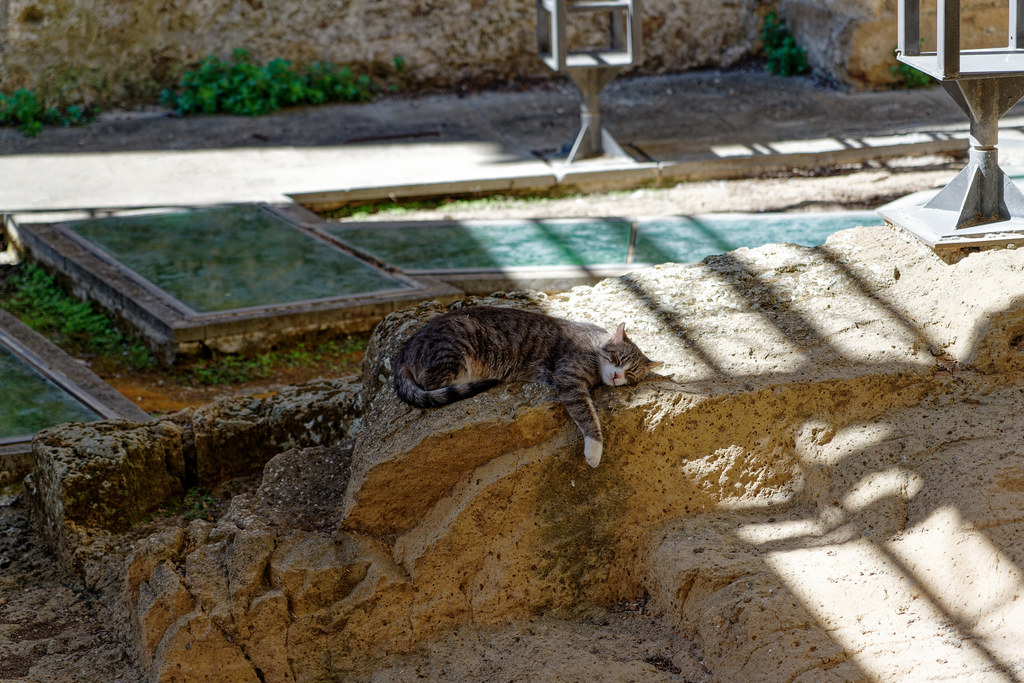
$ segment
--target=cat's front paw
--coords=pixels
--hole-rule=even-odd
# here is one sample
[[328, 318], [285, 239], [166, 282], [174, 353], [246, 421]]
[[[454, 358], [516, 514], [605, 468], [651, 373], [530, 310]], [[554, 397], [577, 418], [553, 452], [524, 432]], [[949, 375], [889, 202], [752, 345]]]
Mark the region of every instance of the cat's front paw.
[[586, 461], [591, 467], [597, 467], [601, 459], [603, 451], [603, 444], [599, 441], [597, 441], [588, 437], [584, 437], [584, 453]]

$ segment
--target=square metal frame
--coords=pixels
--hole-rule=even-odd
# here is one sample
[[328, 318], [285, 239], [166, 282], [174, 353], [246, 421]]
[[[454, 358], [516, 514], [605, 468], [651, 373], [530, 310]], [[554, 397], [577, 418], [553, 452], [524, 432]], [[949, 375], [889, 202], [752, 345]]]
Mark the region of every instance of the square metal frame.
[[[570, 69], [609, 66], [622, 68], [640, 63], [642, 59], [642, 29], [640, 18], [639, 0], [537, 0], [537, 37], [540, 57], [548, 67], [557, 72], [565, 72]], [[591, 14], [606, 11], [609, 16], [609, 32], [607, 45], [588, 49], [569, 51], [567, 38], [569, 18], [574, 14]]]

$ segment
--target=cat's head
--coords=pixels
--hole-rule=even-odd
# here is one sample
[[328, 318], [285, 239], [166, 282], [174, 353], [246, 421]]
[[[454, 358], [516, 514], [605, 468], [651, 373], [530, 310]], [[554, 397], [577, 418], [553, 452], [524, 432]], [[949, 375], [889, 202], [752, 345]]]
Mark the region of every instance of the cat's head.
[[643, 379], [652, 370], [662, 365], [662, 361], [651, 361], [624, 333], [624, 323], [620, 323], [611, 336], [601, 347], [601, 378], [603, 384], [611, 386], [619, 386], [627, 384], [634, 384]]

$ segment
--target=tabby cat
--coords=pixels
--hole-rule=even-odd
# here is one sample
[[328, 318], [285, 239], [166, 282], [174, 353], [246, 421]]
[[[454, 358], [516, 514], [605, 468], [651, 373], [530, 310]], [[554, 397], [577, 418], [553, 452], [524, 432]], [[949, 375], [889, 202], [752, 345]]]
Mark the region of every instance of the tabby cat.
[[603, 450], [601, 429], [589, 389], [600, 384], [618, 386], [637, 382], [663, 363], [650, 361], [624, 333], [624, 323], [611, 334], [596, 325], [562, 319], [523, 310], [479, 306], [458, 309], [433, 318], [412, 336], [398, 353], [394, 363], [393, 384], [398, 397], [415, 407], [424, 408], [446, 405], [475, 395], [502, 382], [541, 382], [553, 387], [562, 403], [584, 436], [584, 453], [587, 463], [593, 467], [599, 465]]

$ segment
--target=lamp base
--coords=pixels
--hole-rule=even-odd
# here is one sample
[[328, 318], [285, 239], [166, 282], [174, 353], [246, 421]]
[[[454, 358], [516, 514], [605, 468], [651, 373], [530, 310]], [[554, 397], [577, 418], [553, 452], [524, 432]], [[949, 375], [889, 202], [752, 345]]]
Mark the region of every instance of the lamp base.
[[900, 207], [880, 210], [879, 214], [888, 222], [908, 232], [935, 249], [958, 249], [966, 247], [1008, 245], [1024, 246], [1024, 217], [1014, 216], [1005, 219], [965, 228], [956, 228], [958, 215], [951, 211], [924, 207]]

